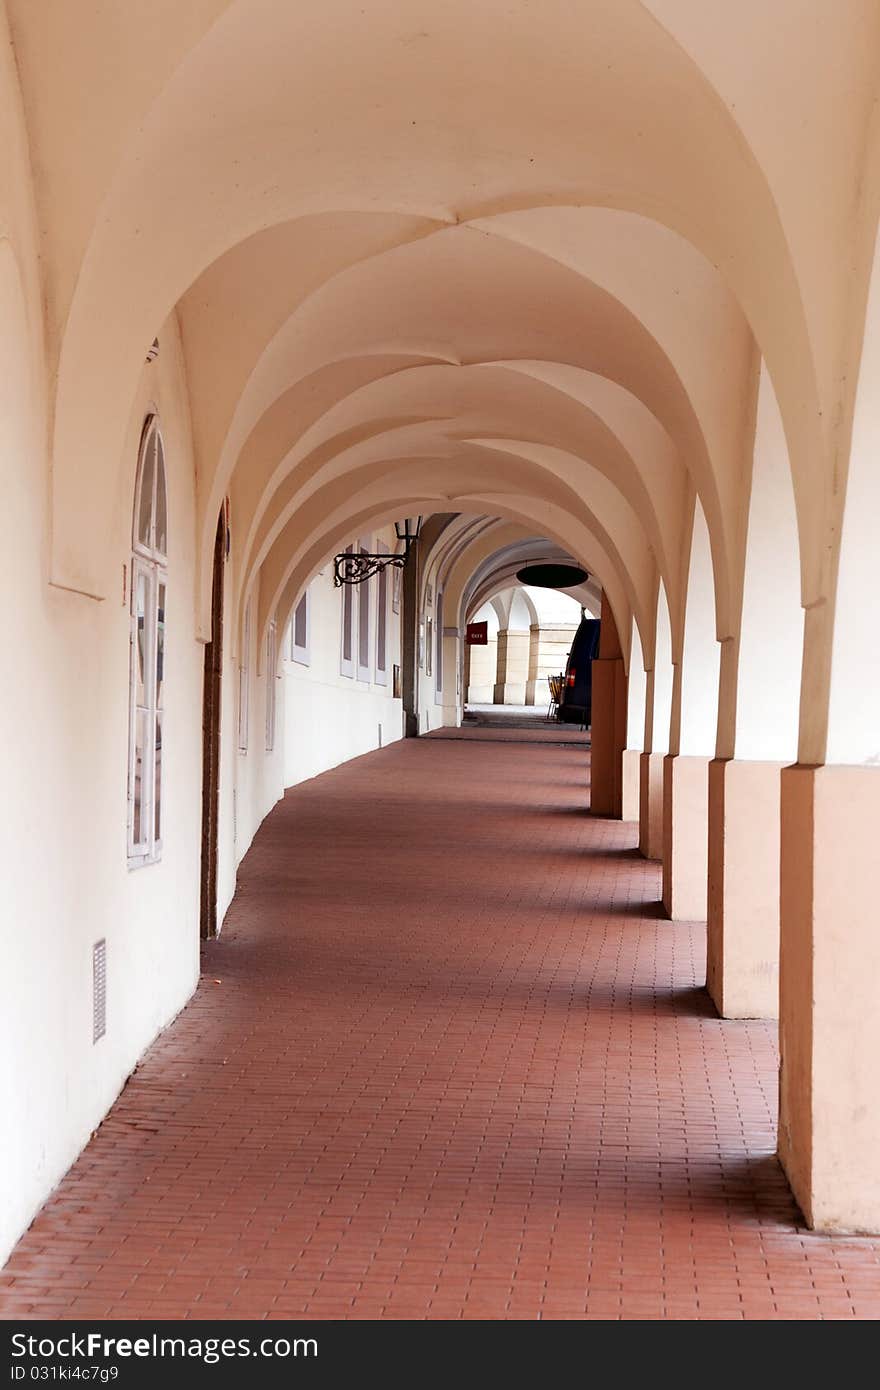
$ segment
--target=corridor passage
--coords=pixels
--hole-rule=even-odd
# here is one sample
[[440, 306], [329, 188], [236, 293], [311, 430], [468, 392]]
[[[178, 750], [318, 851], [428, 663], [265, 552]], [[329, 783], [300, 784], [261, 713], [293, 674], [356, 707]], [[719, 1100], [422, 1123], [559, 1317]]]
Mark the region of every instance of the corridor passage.
[[99, 1131], [22, 1240], [0, 1278], [4, 1317], [405, 1318], [805, 1318], [880, 1316], [880, 1241], [814, 1236], [803, 1228], [774, 1155], [776, 1054], [771, 1024], [719, 1022], [703, 993], [704, 929], [669, 923], [658, 914], [659, 869], [636, 855], [634, 829], [584, 814], [589, 752], [577, 729], [476, 725], [371, 753], [294, 789], [265, 821], [242, 868], [239, 891], [220, 941], [208, 947], [200, 989], [185, 1011], [150, 1050]]

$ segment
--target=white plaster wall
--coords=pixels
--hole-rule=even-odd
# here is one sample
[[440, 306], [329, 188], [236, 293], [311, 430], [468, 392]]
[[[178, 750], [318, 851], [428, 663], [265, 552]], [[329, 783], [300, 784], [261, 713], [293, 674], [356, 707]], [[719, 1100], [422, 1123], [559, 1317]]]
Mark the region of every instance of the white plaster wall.
[[[779, 407], [765, 366], [761, 368], [744, 580], [736, 714], [735, 752], [738, 759], [782, 761], [796, 760], [804, 615], [800, 603], [800, 574], [798, 536], [788, 452]], [[863, 651], [866, 662], [875, 658], [872, 649]]]
[[631, 643], [628, 670], [627, 699], [627, 749], [642, 751], [644, 744], [646, 700], [646, 674], [642, 647], [637, 625], [632, 622], [631, 633]]
[[645, 711], [645, 751], [666, 753], [669, 747], [670, 721], [673, 687], [673, 676], [670, 617], [665, 590], [662, 583], [658, 592], [654, 651], [651, 667], [647, 671]]
[[701, 504], [698, 498], [695, 504], [686, 601], [682, 658], [679, 670], [679, 710], [673, 713], [674, 736], [669, 751], [685, 755], [712, 756], [716, 743], [720, 656], [715, 629], [714, 583], [709, 534]]
[[[389, 596], [387, 639], [387, 685], [376, 681], [376, 621], [377, 579], [368, 580], [371, 599], [371, 678], [369, 682], [341, 674], [342, 591], [334, 587], [331, 562], [310, 582], [310, 642], [308, 666], [289, 660], [289, 630], [280, 636], [283, 695], [279, 693], [279, 726], [275, 742], [283, 746], [283, 784], [290, 787], [341, 763], [379, 747], [387, 745], [403, 736], [402, 700], [393, 698], [392, 666], [400, 663], [400, 621]], [[380, 534], [378, 541], [393, 549], [393, 532]], [[357, 649], [357, 627], [355, 618], [354, 645]], [[393, 582], [389, 573], [389, 591]]]
[[[221, 698], [221, 731], [222, 765], [220, 789], [220, 853], [218, 865], [218, 921], [220, 925], [235, 893], [236, 871], [262, 821], [284, 793], [284, 686], [281, 660], [277, 662], [275, 736], [272, 750], [266, 749], [267, 652], [258, 648], [256, 615], [259, 599], [259, 583], [252, 593], [251, 641], [247, 661], [249, 697], [247, 751], [239, 749], [239, 652], [233, 649], [233, 639], [227, 641], [223, 665], [223, 686]], [[229, 636], [231, 605], [227, 605], [224, 625]], [[227, 591], [233, 587], [227, 573]]]
[[[0, 988], [0, 1259], [4, 1256], [100, 1121], [147, 1045], [188, 999], [198, 976], [202, 647], [194, 635], [194, 486], [186, 401], [174, 320], [162, 329], [160, 360], [144, 370], [126, 441], [127, 479], [114, 501], [112, 534], [93, 537], [115, 566], [118, 579], [114, 595], [101, 603], [45, 584], [47, 469], [40, 387], [28, 370], [30, 333], [9, 249], [0, 256], [0, 460], [4, 505], [0, 510], [0, 557], [8, 603], [3, 646], [14, 658], [3, 682], [4, 724], [9, 732], [4, 770], [10, 789], [0, 808], [0, 878], [3, 884], [2, 943], [4, 966]], [[129, 649], [129, 602], [122, 568], [130, 563], [131, 511], [140, 433], [144, 414], [158, 407], [166, 447], [169, 525], [163, 797], [163, 852], [160, 862], [131, 871], [126, 864]], [[107, 1034], [92, 1045], [92, 946], [101, 937], [107, 941]]]

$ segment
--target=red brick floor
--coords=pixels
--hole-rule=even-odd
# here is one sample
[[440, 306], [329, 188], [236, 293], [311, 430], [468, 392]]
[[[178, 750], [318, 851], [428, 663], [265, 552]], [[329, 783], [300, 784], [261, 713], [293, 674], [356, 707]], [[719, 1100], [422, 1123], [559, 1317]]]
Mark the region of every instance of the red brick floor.
[[102, 1127], [18, 1246], [0, 1280], [5, 1317], [722, 1318], [877, 1317], [880, 1313], [880, 1242], [815, 1237], [803, 1229], [774, 1155], [775, 1059], [773, 1026], [717, 1020], [703, 992], [704, 930], [660, 918], [658, 868], [636, 856], [634, 829], [583, 814], [589, 760], [581, 735], [535, 730], [517, 737], [480, 728], [391, 746], [293, 790], [266, 821], [245, 863], [223, 938], [207, 950], [203, 981], [192, 1003], [152, 1048]]

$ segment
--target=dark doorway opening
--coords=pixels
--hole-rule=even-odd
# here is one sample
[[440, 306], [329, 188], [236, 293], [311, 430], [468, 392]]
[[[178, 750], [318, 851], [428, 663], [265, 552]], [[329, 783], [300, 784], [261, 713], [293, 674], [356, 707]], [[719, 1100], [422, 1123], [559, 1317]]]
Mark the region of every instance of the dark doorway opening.
[[222, 669], [223, 588], [227, 536], [224, 507], [218, 520], [213, 557], [211, 616], [211, 640], [205, 647], [203, 696], [202, 850], [201, 855], [201, 937], [207, 939], [217, 934], [217, 879], [220, 756], [220, 728]]

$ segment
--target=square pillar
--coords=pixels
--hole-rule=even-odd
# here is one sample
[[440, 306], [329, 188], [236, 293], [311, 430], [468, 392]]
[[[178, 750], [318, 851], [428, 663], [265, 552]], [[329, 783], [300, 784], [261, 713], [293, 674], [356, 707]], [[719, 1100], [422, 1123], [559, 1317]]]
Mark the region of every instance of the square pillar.
[[663, 802], [664, 784], [663, 773], [664, 753], [643, 753], [639, 754], [640, 783], [639, 806], [639, 850], [645, 858], [659, 860], [663, 858]]
[[727, 1018], [777, 1018], [779, 1010], [780, 779], [782, 763], [717, 759], [709, 763], [709, 818], [707, 988], [720, 1014]]
[[621, 819], [627, 822], [640, 822], [640, 766], [642, 755], [641, 750], [626, 748], [623, 752], [621, 760], [622, 764]]
[[530, 637], [529, 632], [501, 629], [497, 638], [497, 674], [494, 689], [494, 704], [524, 705], [526, 701], [526, 689], [528, 673]]
[[538, 698], [538, 691], [540, 675], [540, 642], [541, 634], [540, 627], [534, 624], [530, 626], [529, 635], [528, 669], [525, 693], [525, 703], [533, 706]]
[[705, 921], [707, 916], [708, 834], [708, 757], [670, 754], [663, 761], [663, 827], [662, 842], [663, 880], [662, 897], [665, 910], [672, 920]]
[[627, 721], [627, 681], [622, 658], [595, 658], [592, 663], [591, 766], [591, 793], [590, 810], [594, 814], [617, 819], [622, 818], [623, 791], [623, 754], [625, 746]]
[[880, 1234], [880, 927], [878, 920], [876, 873], [880, 794], [880, 769], [869, 766], [796, 766], [781, 772], [780, 1126], [779, 1155], [808, 1225], [816, 1229]]

